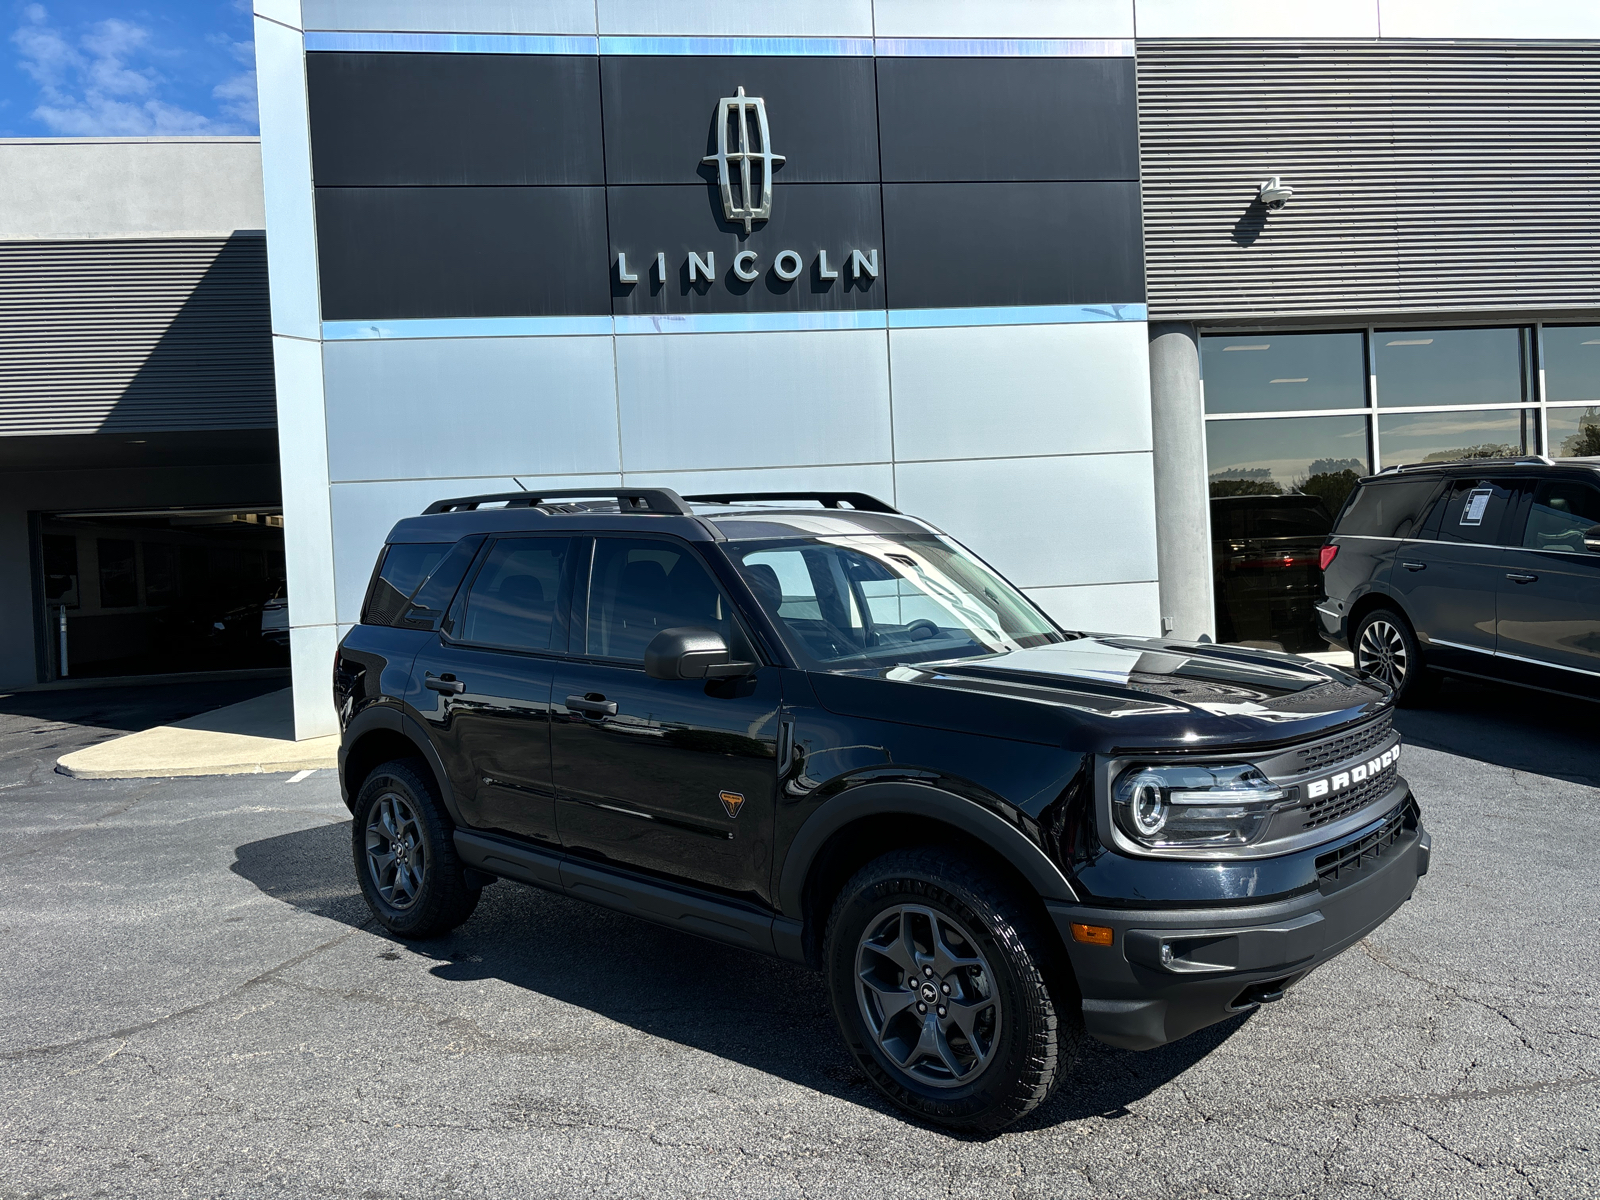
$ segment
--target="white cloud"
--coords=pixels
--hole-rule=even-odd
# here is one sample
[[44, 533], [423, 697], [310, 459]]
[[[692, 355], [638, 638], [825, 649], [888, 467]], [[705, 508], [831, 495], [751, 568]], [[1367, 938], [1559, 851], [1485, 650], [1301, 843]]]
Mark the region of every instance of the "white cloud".
[[[31, 114], [54, 134], [65, 136], [131, 136], [173, 134], [241, 133], [253, 131], [256, 119], [254, 71], [240, 72], [212, 90], [226, 119], [219, 120], [174, 104], [160, 96], [166, 80], [148, 60], [163, 53], [153, 45], [149, 29], [118, 17], [96, 22], [74, 40], [50, 24], [47, 9], [36, 3], [23, 8], [23, 23], [11, 36], [21, 55], [20, 65], [39, 87], [38, 105]], [[243, 58], [250, 43], [229, 43], [236, 57]]]
[[258, 118], [256, 71], [252, 69], [235, 75], [213, 88], [212, 96], [220, 102], [221, 111], [241, 122], [254, 125]]

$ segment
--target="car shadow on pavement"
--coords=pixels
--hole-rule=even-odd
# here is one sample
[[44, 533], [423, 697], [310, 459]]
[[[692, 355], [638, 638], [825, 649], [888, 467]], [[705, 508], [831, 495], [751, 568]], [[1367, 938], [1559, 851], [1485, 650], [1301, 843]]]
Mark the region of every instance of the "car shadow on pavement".
[[1400, 709], [1395, 723], [1408, 744], [1521, 771], [1557, 778], [1589, 786], [1600, 786], [1600, 739], [1596, 735], [1600, 704], [1506, 685], [1466, 678], [1445, 677], [1419, 707]]
[[[474, 917], [447, 937], [395, 944], [377, 957], [397, 961], [409, 953], [432, 960], [431, 975], [462, 984], [495, 979], [593, 1012], [638, 1030], [894, 1116], [902, 1115], [879, 1096], [848, 1056], [837, 1035], [822, 975], [792, 964], [703, 940], [539, 889], [501, 882], [486, 888]], [[347, 925], [378, 930], [352, 876], [349, 823], [342, 821], [239, 845], [231, 870], [276, 900]], [[1012, 1129], [1037, 1129], [1093, 1116], [1122, 1117], [1129, 1105], [1187, 1070], [1228, 1038], [1242, 1023], [1237, 1018], [1155, 1051], [1137, 1055], [1086, 1039], [1077, 1066], [1050, 1102]]]

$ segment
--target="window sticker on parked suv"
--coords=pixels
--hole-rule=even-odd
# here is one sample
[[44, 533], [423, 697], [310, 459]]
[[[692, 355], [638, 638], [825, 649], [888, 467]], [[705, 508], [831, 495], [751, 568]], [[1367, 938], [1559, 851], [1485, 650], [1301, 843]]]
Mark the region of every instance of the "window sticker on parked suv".
[[1473, 490], [1469, 494], [1468, 501], [1463, 508], [1459, 524], [1465, 526], [1477, 526], [1481, 525], [1484, 513], [1493, 494], [1493, 489], [1482, 488]]

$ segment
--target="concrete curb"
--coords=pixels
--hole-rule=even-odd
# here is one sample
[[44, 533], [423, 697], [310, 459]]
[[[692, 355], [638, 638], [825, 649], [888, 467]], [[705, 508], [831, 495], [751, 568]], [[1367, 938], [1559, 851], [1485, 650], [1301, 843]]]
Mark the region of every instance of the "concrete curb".
[[62, 756], [55, 767], [58, 773], [82, 779], [131, 779], [271, 773], [336, 768], [340, 739], [337, 734], [296, 742], [293, 737], [292, 691], [286, 689], [177, 722], [116, 738]]

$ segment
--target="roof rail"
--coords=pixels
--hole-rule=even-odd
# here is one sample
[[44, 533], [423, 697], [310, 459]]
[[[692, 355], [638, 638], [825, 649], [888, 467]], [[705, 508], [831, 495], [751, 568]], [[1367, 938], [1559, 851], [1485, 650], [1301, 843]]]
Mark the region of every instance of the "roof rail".
[[763, 492], [706, 494], [684, 497], [688, 502], [708, 504], [728, 504], [747, 501], [790, 501], [805, 500], [814, 501], [826, 508], [839, 509], [846, 503], [854, 510], [898, 515], [898, 510], [869, 494], [844, 491], [794, 491], [790, 492]]
[[1513, 464], [1528, 465], [1533, 464], [1555, 466], [1554, 460], [1542, 454], [1486, 458], [1468, 458], [1449, 460], [1438, 460], [1385, 467], [1378, 474], [1445, 467], [1472, 465], [1502, 465]]
[[436, 501], [425, 509], [423, 515], [475, 510], [485, 504], [502, 503], [509, 508], [528, 508], [540, 506], [552, 501], [605, 499], [616, 501], [622, 512], [670, 515], [693, 515], [691, 509], [674, 490], [659, 488], [575, 488], [539, 493], [527, 491], [476, 495]]

